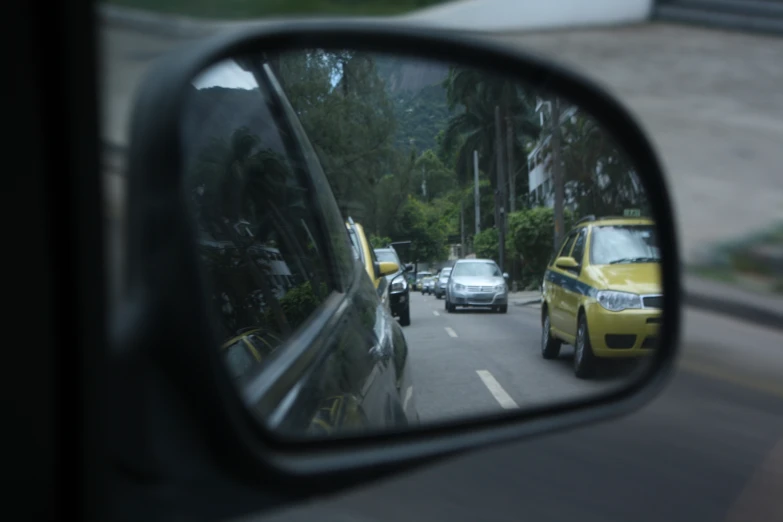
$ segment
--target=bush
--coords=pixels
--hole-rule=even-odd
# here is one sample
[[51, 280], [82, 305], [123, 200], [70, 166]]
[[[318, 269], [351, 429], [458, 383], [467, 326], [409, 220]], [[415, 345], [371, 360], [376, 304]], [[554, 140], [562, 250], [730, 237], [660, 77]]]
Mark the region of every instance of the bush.
[[[538, 207], [509, 214], [509, 255], [521, 256], [523, 261], [522, 278], [522, 285], [536, 287], [540, 284], [549, 261], [554, 251], [554, 218], [553, 209], [544, 207]], [[573, 225], [575, 216], [569, 211], [564, 212], [564, 235]]]
[[481, 231], [476, 235], [474, 237], [474, 250], [477, 258], [483, 258], [492, 259], [498, 262], [499, 260], [499, 236], [497, 228], [490, 228]]

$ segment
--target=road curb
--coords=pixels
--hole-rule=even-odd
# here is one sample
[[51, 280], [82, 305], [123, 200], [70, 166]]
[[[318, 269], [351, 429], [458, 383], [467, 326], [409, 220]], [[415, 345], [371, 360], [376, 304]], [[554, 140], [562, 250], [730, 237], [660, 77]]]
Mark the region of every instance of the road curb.
[[534, 299], [523, 301], [516, 301], [512, 304], [515, 306], [527, 306], [535, 304], [540, 304], [542, 301], [541, 297], [536, 299]]
[[685, 291], [685, 306], [722, 315], [772, 329], [783, 329], [783, 312], [774, 308], [768, 308], [744, 301], [725, 299], [701, 293]]

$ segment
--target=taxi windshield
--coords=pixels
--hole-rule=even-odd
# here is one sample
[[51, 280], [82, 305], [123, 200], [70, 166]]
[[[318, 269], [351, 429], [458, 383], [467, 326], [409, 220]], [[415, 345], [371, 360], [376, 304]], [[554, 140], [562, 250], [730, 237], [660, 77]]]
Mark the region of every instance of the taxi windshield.
[[637, 263], [652, 263], [660, 261], [660, 250], [658, 246], [654, 226], [648, 225], [614, 226], [597, 226], [593, 228], [591, 239], [591, 263], [597, 265]]

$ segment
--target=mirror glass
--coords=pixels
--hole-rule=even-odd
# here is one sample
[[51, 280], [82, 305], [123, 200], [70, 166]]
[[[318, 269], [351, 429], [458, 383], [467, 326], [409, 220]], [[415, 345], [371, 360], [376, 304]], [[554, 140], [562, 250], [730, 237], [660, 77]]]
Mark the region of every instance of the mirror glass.
[[[200, 248], [206, 298], [212, 306], [217, 353], [248, 407], [266, 427], [288, 438], [332, 437], [466, 420], [589, 398], [629, 384], [654, 352], [662, 315], [660, 251], [649, 202], [635, 165], [589, 110], [546, 91], [546, 77], [524, 82], [467, 66], [347, 50], [312, 50], [242, 56], [213, 65], [197, 77], [184, 97], [181, 130], [184, 155], [183, 183]], [[397, 265], [394, 273], [381, 273], [387, 262]]]

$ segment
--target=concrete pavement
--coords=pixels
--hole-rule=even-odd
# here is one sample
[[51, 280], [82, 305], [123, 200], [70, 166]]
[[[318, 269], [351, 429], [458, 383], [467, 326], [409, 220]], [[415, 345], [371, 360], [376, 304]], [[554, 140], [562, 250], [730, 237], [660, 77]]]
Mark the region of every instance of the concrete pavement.
[[559, 32], [497, 35], [502, 41], [574, 68], [615, 94], [637, 117], [657, 148], [663, 162], [672, 191], [684, 260], [688, 264], [709, 260], [711, 246], [715, 243], [751, 234], [783, 219], [783, 177], [779, 174], [783, 160], [783, 93], [779, 88], [783, 73], [775, 64], [783, 51], [783, 39], [676, 25], [652, 23], [638, 26]]
[[[332, 521], [371, 522], [426, 521], [475, 522], [560, 521], [605, 522], [609, 521], [668, 522], [719, 521], [768, 522], [782, 515], [778, 492], [783, 490], [781, 447], [783, 439], [783, 351], [783, 334], [691, 310], [686, 312], [683, 353], [674, 380], [651, 405], [620, 420], [474, 453], [333, 498], [313, 502], [271, 515], [243, 518], [267, 522]], [[412, 325], [404, 330], [411, 346], [418, 404], [427, 419], [480, 412], [499, 407], [475, 373], [476, 368], [491, 368], [501, 385], [519, 405], [581, 390], [571, 372], [567, 354], [560, 363], [541, 360], [535, 352], [540, 330], [527, 320], [525, 307], [511, 307], [507, 315], [472, 313], [457, 314], [458, 322], [448, 323], [450, 316], [431, 314], [442, 308], [442, 301], [414, 294]], [[444, 329], [449, 323], [459, 336], [453, 339]], [[493, 361], [506, 371], [492, 368]], [[437, 358], [438, 371], [431, 371]]]

